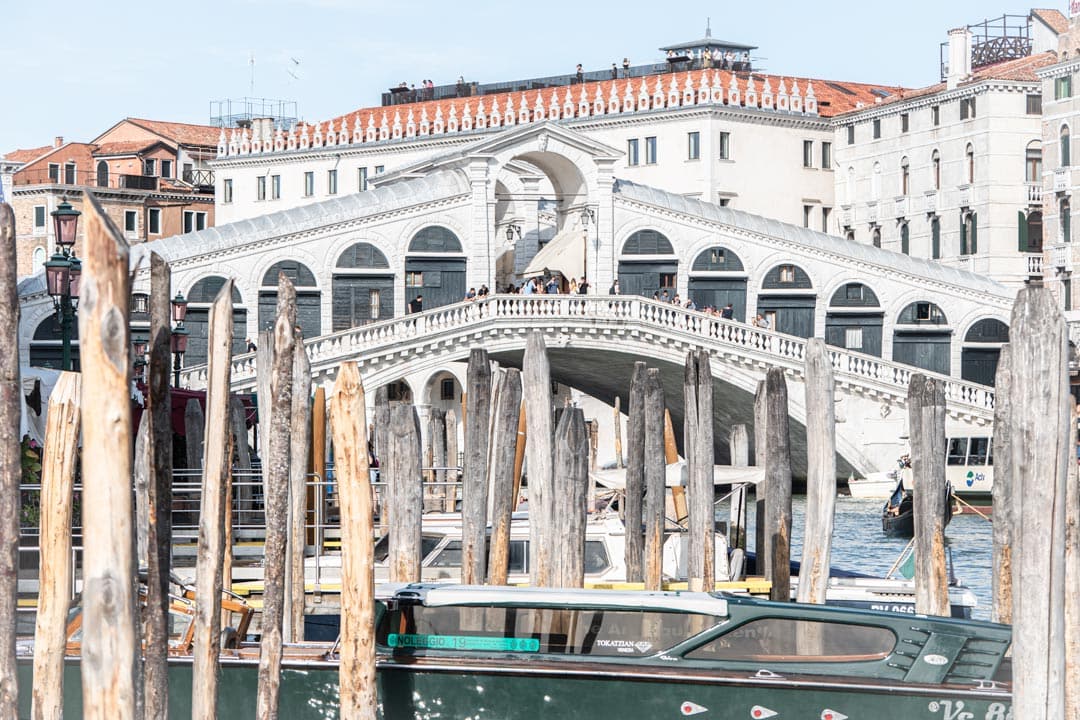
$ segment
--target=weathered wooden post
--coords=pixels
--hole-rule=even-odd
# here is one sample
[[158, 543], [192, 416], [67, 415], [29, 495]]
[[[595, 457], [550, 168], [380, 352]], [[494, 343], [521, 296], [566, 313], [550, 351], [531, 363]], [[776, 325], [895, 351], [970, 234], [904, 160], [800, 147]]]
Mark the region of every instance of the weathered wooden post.
[[390, 409], [388, 387], [384, 385], [376, 389], [375, 395], [374, 414], [376, 457], [379, 463], [379, 486], [376, 492], [377, 497], [380, 531], [380, 535], [385, 535], [391, 523], [390, 513], [392, 512], [391, 489], [389, 481], [389, 467], [392, 462], [391, 455], [392, 451], [390, 437]]
[[666, 470], [663, 439], [665, 401], [659, 368], [648, 368], [645, 379], [644, 466], [644, 504], [645, 540], [644, 581], [646, 590], [660, 590], [662, 581], [662, 550], [664, 539], [664, 515], [666, 488]]
[[399, 403], [390, 409], [389, 442], [389, 463], [387, 481], [391, 489], [389, 502], [392, 521], [389, 527], [389, 550], [390, 582], [416, 582], [420, 580], [422, 536], [422, 508], [423, 500], [420, 455], [420, 430], [418, 417], [413, 404]]
[[945, 472], [945, 392], [943, 382], [915, 372], [911, 377], [908, 393], [909, 430], [914, 491], [913, 495], [916, 608], [916, 613], [947, 616], [951, 615], [948, 595], [948, 582], [945, 558], [944, 529], [947, 498]]
[[[756, 572], [764, 577], [768, 562], [766, 555], [766, 501], [768, 474], [766, 470], [755, 489], [755, 542]], [[767, 453], [766, 447], [767, 423], [766, 384], [764, 380], [758, 382], [755, 394], [754, 407], [754, 435], [755, 467], [765, 468]]]
[[149, 488], [150, 476], [148, 446], [150, 442], [149, 435], [149, 415], [144, 412], [141, 416], [136, 434], [133, 461], [133, 483], [135, 507], [136, 549], [136, 563], [138, 568], [146, 567], [148, 563], [149, 496]]
[[446, 475], [447, 481], [445, 507], [445, 512], [455, 512], [457, 508], [457, 502], [459, 475], [457, 470], [459, 453], [458, 422], [458, 415], [456, 410], [452, 408], [447, 410], [445, 418], [446, 426], [446, 452], [447, 460], [446, 464], [449, 469]]
[[685, 365], [684, 384], [684, 451], [688, 466], [688, 530], [688, 578], [690, 591], [712, 591], [715, 587], [715, 542], [714, 477], [713, 388], [709, 355], [706, 350], [688, 351]]
[[296, 297], [294, 285], [283, 273], [279, 273], [277, 310], [273, 334], [273, 370], [270, 380], [270, 425], [263, 471], [266, 523], [263, 615], [261, 624], [262, 638], [258, 670], [258, 686], [256, 716], [259, 720], [277, 720], [282, 648], [282, 626], [285, 593], [284, 576], [288, 515], [289, 463], [292, 401], [296, 314]]
[[83, 693], [83, 717], [95, 720], [131, 720], [135, 711], [135, 670], [138, 659], [137, 648], [132, 514], [132, 450], [128, 316], [130, 296], [128, 246], [91, 193], [84, 193], [85, 254], [79, 314], [80, 362], [83, 379], [82, 406], [94, 409], [94, 422], [83, 423], [83, 511], [84, 541], [83, 566], [83, 650], [81, 666]]
[[339, 485], [342, 543], [341, 571], [342, 603], [339, 678], [340, 717], [344, 720], [375, 720], [377, 715], [374, 620], [373, 513], [366, 431], [367, 423], [364, 391], [355, 362], [349, 361], [340, 367], [330, 403], [332, 429], [335, 452], [335, 470]]
[[205, 414], [202, 406], [196, 398], [189, 398], [185, 406], [184, 418], [185, 430], [185, 440], [187, 468], [193, 471], [197, 471], [201, 468], [204, 452]]
[[[250, 498], [252, 494], [251, 489], [252, 476], [251, 449], [248, 442], [247, 419], [247, 410], [238, 396], [230, 396], [229, 415], [232, 431], [232, 439], [235, 461], [233, 469], [226, 478], [225, 543], [222, 579], [224, 589], [231, 590], [233, 578], [234, 508], [239, 501], [241, 508], [246, 507], [242, 498]], [[242, 509], [237, 515], [243, 525], [248, 513]], [[236, 485], [235, 473], [239, 473], [240, 485]]]
[[[514, 459], [513, 478], [512, 509], [516, 510], [520, 501], [520, 492], [527, 439], [527, 419], [523, 401], [519, 407], [518, 416], [517, 439]], [[519, 385], [521, 380], [519, 375]]]
[[268, 459], [269, 445], [269, 436], [272, 412], [270, 380], [273, 372], [274, 352], [274, 328], [265, 328], [260, 330], [256, 353], [256, 367], [257, 373], [256, 380], [259, 428], [258, 435], [259, 455], [263, 462], [263, 481], [265, 485], [265, 467]]
[[623, 469], [625, 466], [623, 454], [622, 431], [621, 404], [621, 400], [620, 396], [616, 395], [613, 410], [613, 419], [614, 447], [616, 468]]
[[803, 603], [824, 604], [829, 580], [836, 491], [835, 431], [835, 384], [831, 358], [823, 340], [819, 338], [810, 338], [806, 344], [805, 371], [807, 454], [807, 497], [802, 559], [800, 568], [797, 600]]
[[304, 560], [306, 540], [306, 482], [311, 440], [311, 365], [304, 346], [302, 331], [297, 327], [294, 331], [294, 343], [293, 388], [290, 435], [290, 453], [288, 514], [289, 530], [287, 539], [286, 594], [286, 611], [284, 617], [284, 636], [287, 642], [301, 642], [304, 636], [305, 582]]
[[64, 660], [67, 635], [67, 618], [72, 596], [72, 570], [71, 529], [74, 479], [80, 427], [80, 377], [79, 373], [63, 372], [49, 398], [44, 448], [49, 448], [43, 458], [41, 475], [40, 558], [39, 590], [34, 643], [32, 705], [33, 720], [58, 720], [63, 717]]
[[[744, 484], [733, 488], [730, 501], [729, 518], [729, 544], [732, 549], [737, 548], [746, 549], [747, 501], [747, 489]], [[749, 463], [749, 439], [746, 424], [737, 424], [732, 427], [729, 438], [729, 449], [732, 467], [747, 467]]]
[[625, 558], [628, 583], [644, 582], [644, 560], [645, 546], [643, 506], [645, 487], [645, 393], [647, 374], [647, 364], [638, 360], [634, 365], [629, 391], [627, 430], [627, 441], [628, 451], [625, 476], [624, 523], [626, 535]]
[[550, 368], [543, 336], [535, 330], [528, 335], [523, 361], [523, 391], [525, 402], [528, 441], [526, 447], [528, 474], [528, 496], [530, 519], [530, 582], [535, 587], [549, 587], [553, 581], [551, 548], [554, 540], [551, 536], [553, 477], [553, 461], [552, 398]]
[[224, 283], [211, 308], [209, 318], [208, 361], [205, 438], [196, 573], [196, 600], [193, 641], [192, 696], [192, 716], [194, 720], [211, 720], [217, 717], [223, 567], [226, 483], [232, 464], [232, 430], [230, 419], [231, 348], [233, 335], [232, 279]]
[[149, 418], [149, 438], [147, 460], [150, 476], [148, 484], [149, 497], [147, 606], [145, 612], [144, 717], [160, 720], [168, 720], [168, 696], [169, 582], [172, 546], [172, 494], [173, 434], [171, 410], [171, 273], [168, 265], [157, 253], [151, 253], [149, 362], [147, 368], [148, 386], [147, 403], [144, 412]]
[[0, 607], [3, 611], [0, 615], [0, 717], [7, 720], [17, 718], [18, 700], [16, 658], [15, 648], [18, 560], [21, 466], [21, 440], [19, 433], [22, 398], [18, 345], [19, 307], [17, 288], [17, 267], [14, 214], [10, 205], [0, 202]]
[[572, 588], [582, 588], [584, 583], [585, 532], [587, 519], [586, 495], [588, 484], [588, 443], [583, 412], [580, 408], [570, 407], [563, 411], [555, 432], [554, 463], [554, 514], [560, 525], [559, 552], [554, 553], [554, 584], [559, 587]]
[[520, 371], [512, 367], [502, 374], [498, 405], [495, 410], [493, 459], [492, 464], [492, 530], [490, 554], [488, 565], [488, 583], [494, 585], [506, 585], [508, 577], [509, 548], [512, 513], [516, 505], [515, 482], [515, 462], [518, 452], [518, 440], [517, 431], [520, 421], [522, 388]]
[[1065, 717], [1064, 681], [1065, 677], [1065, 531], [1068, 463], [1075, 463], [1075, 448], [1069, 446], [1068, 377], [1068, 333], [1057, 300], [1050, 289], [1040, 286], [1026, 286], [1019, 291], [1010, 322], [1011, 383], [1009, 400], [1012, 429], [1010, 453], [1014, 528], [1013, 587], [1024, 590], [1013, 595], [1013, 717], [1025, 720], [1048, 720]]
[[1015, 551], [1013, 532], [1015, 525], [1012, 495], [1011, 464], [1011, 443], [1012, 425], [1010, 399], [1012, 380], [1010, 344], [1004, 344], [1000, 351], [995, 380], [992, 450], [994, 462], [994, 480], [992, 488], [992, 499], [994, 519], [992, 526], [993, 545], [992, 578], [993, 605], [991, 619], [996, 622], [1012, 624], [1012, 558]]
[[431, 440], [432, 456], [432, 466], [438, 468], [433, 475], [436, 483], [435, 497], [441, 501], [441, 506], [445, 509], [447, 472], [445, 468], [447, 464], [446, 451], [446, 412], [439, 408], [431, 408], [429, 416], [429, 436]]
[[785, 602], [790, 600], [790, 546], [792, 515], [792, 489], [787, 385], [783, 369], [774, 367], [767, 371], [765, 393], [766, 398], [765, 467], [765, 541], [766, 579], [771, 582], [770, 599]]
[[470, 353], [467, 369], [467, 410], [465, 420], [465, 459], [463, 477], [462, 518], [462, 583], [467, 584], [482, 584], [485, 577], [485, 546], [487, 519], [488, 489], [488, 449], [492, 376], [491, 367], [486, 350], [473, 348]]

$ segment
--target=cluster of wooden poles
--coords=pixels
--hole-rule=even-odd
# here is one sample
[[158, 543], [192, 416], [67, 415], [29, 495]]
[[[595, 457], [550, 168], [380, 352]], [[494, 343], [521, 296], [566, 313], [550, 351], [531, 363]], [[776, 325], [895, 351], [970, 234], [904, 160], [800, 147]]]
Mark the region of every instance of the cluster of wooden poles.
[[[87, 195], [84, 287], [79, 312], [82, 374], [63, 374], [50, 401], [42, 486], [42, 556], [34, 675], [33, 718], [61, 718], [65, 619], [71, 584], [71, 491], [80, 432], [82, 439], [84, 553], [82, 683], [85, 718], [167, 718], [168, 582], [171, 547], [171, 428], [169, 388], [169, 268], [151, 254], [151, 336], [147, 406], [138, 444], [132, 436], [128, 328], [130, 281], [127, 244], [91, 194]], [[1076, 456], [1076, 409], [1068, 390], [1067, 331], [1051, 292], [1034, 285], [1021, 291], [1013, 311], [1011, 343], [1001, 355], [995, 410], [995, 620], [1014, 623], [1014, 716], [1037, 720], [1080, 717], [1080, 508]], [[483, 349], [469, 354], [464, 422], [462, 581], [506, 583], [510, 516], [515, 507], [523, 453], [527, 460], [530, 515], [530, 580], [537, 586], [579, 587], [583, 584], [589, 439], [581, 409], [566, 406], [554, 421], [550, 368], [541, 335], [528, 337], [522, 371], [493, 369]], [[259, 391], [266, 514], [265, 583], [256, 717], [276, 719], [283, 643], [302, 637], [304, 485], [309, 449], [325, 445], [311, 434], [311, 374], [296, 325], [295, 289], [281, 275], [274, 329], [259, 340]], [[341, 515], [340, 717], [348, 719], [376, 717], [373, 572], [374, 516], [365, 394], [356, 363], [344, 363], [328, 403]], [[221, 593], [226, 573], [230, 480], [237, 443], [247, 443], [242, 408], [229, 398], [232, 334], [231, 283], [226, 283], [211, 309], [196, 592], [192, 717], [216, 718]], [[13, 213], [3, 204], [0, 215], [0, 537], [0, 720], [16, 718], [15, 622], [20, 464], [18, 429], [20, 407]], [[625, 508], [628, 579], [659, 588], [664, 527], [664, 391], [659, 370], [638, 363], [630, 380]], [[914, 374], [907, 397], [916, 499], [916, 580], [918, 613], [949, 614], [944, 549], [945, 386], [940, 379]], [[836, 479], [833, 368], [823, 341], [810, 340], [805, 364], [808, 510], [798, 600], [823, 603], [828, 579]], [[757, 548], [775, 599], [790, 599], [791, 475], [787, 378], [783, 369], [771, 368], [755, 396], [755, 461], [766, 470], [758, 496]], [[410, 404], [391, 405], [383, 393], [376, 397], [374, 422], [383, 459], [392, 580], [414, 581], [420, 578], [421, 517], [424, 507], [418, 415]], [[706, 351], [689, 352], [684, 381], [690, 584], [708, 590], [715, 576], [712, 376]], [[749, 444], [745, 425], [730, 429], [733, 464], [747, 465]], [[746, 494], [732, 495], [733, 538], [746, 526]], [[143, 547], [148, 571], [145, 603], [138, 602], [135, 564]], [[493, 527], [490, 555], [484, 552], [488, 523]]]

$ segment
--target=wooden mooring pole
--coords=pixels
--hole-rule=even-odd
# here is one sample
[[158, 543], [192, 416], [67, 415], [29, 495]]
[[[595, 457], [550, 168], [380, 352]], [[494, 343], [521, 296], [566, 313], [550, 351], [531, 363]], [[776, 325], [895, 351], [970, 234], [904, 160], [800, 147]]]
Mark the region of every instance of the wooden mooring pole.
[[135, 714], [135, 669], [139, 658], [137, 650], [132, 483], [132, 438], [128, 317], [130, 302], [128, 246], [91, 192], [84, 194], [85, 253], [79, 312], [80, 359], [82, 378], [82, 406], [94, 409], [94, 421], [83, 423], [83, 491], [82, 514], [84, 533], [83, 574], [83, 637], [81, 671], [83, 691], [83, 717], [93, 720], [130, 720]]
[[[729, 545], [732, 549], [739, 548], [746, 551], [747, 497], [747, 489], [744, 484], [733, 488], [730, 500], [729, 519]], [[746, 424], [736, 424], [731, 428], [729, 440], [729, 449], [732, 467], [747, 467], [749, 463], [749, 438]]]
[[530, 518], [530, 582], [535, 587], [550, 587], [553, 581], [551, 548], [554, 542], [549, 524], [552, 519], [553, 465], [552, 396], [550, 366], [543, 337], [539, 331], [533, 331], [528, 335], [523, 361], [523, 392], [525, 403], [528, 441], [526, 447], [528, 474], [528, 498]]
[[783, 602], [790, 601], [790, 548], [792, 517], [792, 484], [790, 450], [788, 393], [786, 380], [783, 369], [774, 367], [768, 370], [765, 383], [766, 408], [765, 457], [765, 541], [766, 579], [771, 583], [770, 599]]
[[282, 627], [285, 595], [284, 572], [286, 561], [286, 547], [290, 462], [290, 439], [293, 390], [293, 378], [296, 314], [296, 295], [294, 285], [283, 273], [279, 273], [277, 307], [273, 335], [273, 358], [270, 382], [270, 425], [263, 472], [266, 523], [264, 573], [264, 602], [261, 626], [262, 636], [259, 660], [256, 717], [260, 720], [277, 720], [280, 686], [280, 669], [282, 654]]
[[520, 419], [522, 389], [520, 372], [515, 367], [502, 372], [494, 421], [494, 446], [492, 456], [492, 506], [490, 555], [488, 565], [488, 583], [494, 585], [505, 585], [508, 579], [510, 532], [512, 513], [516, 506], [515, 460], [518, 454], [518, 430]]
[[688, 351], [685, 364], [684, 383], [684, 451], [688, 468], [688, 584], [691, 591], [712, 591], [715, 587], [716, 574], [715, 541], [715, 513], [713, 403], [713, 388], [709, 356], [707, 350]]
[[[188, 470], [195, 471], [200, 470], [204, 452], [205, 414], [202, 406], [197, 398], [189, 398], [186, 404], [184, 415], [186, 459]], [[192, 478], [196, 477], [193, 473]]]
[[231, 350], [233, 335], [232, 279], [224, 283], [211, 308], [209, 317], [207, 402], [199, 527], [196, 572], [196, 599], [193, 642], [192, 694], [192, 720], [213, 720], [217, 718], [217, 707], [221, 626], [221, 603], [225, 539], [226, 485], [232, 462], [232, 429], [230, 417]]
[[389, 528], [389, 548], [390, 582], [418, 582], [421, 576], [422, 519], [423, 499], [420, 454], [420, 434], [419, 419], [412, 403], [399, 403], [391, 408], [389, 429], [390, 457], [387, 481], [391, 490], [389, 500], [391, 522]]
[[18, 331], [20, 314], [17, 287], [16, 227], [12, 207], [6, 203], [0, 203], [0, 609], [0, 719], [15, 720], [18, 712], [18, 698], [16, 656], [16, 611], [18, 590], [20, 494], [19, 487], [22, 475], [21, 439], [19, 435], [20, 417], [23, 400], [20, 373]]
[[446, 492], [444, 508], [446, 512], [457, 512], [457, 506], [459, 479], [458, 465], [459, 447], [458, 429], [459, 425], [457, 411], [452, 408], [447, 411], [445, 416], [446, 438], [446, 464], [448, 468], [446, 475], [447, 483], [444, 487]]
[[768, 473], [766, 467], [767, 447], [767, 423], [766, 384], [764, 379], [757, 384], [754, 402], [754, 435], [755, 467], [766, 469], [755, 489], [755, 505], [754, 509], [755, 525], [755, 553], [757, 574], [765, 576], [768, 562], [766, 540], [766, 498], [768, 482]]
[[645, 490], [645, 392], [647, 373], [646, 363], [637, 360], [634, 365], [629, 391], [627, 430], [627, 453], [625, 489], [623, 512], [626, 536], [625, 555], [628, 582], [636, 583], [644, 581], [644, 549], [645, 545], [643, 505]]
[[945, 464], [945, 388], [940, 380], [916, 373], [911, 376], [908, 393], [908, 410], [913, 480], [913, 492], [916, 612], [922, 614], [949, 616], [948, 581], [945, 555], [944, 534], [946, 503], [950, 500], [946, 493]]
[[445, 508], [447, 493], [447, 472], [445, 468], [447, 464], [446, 451], [446, 412], [440, 408], [432, 407], [429, 414], [429, 434], [432, 451], [432, 466], [438, 468], [434, 473], [434, 477], [436, 484], [434, 491], [434, 497], [440, 501], [441, 507], [435, 509]]
[[375, 390], [374, 416], [376, 455], [379, 462], [379, 474], [380, 486], [377, 491], [377, 497], [379, 516], [380, 535], [386, 535], [391, 522], [392, 503], [390, 499], [391, 491], [388, 479], [390, 474], [388, 470], [392, 462], [391, 456], [392, 452], [390, 437], [390, 409], [388, 387], [384, 385]]
[[339, 680], [339, 712], [342, 720], [376, 720], [377, 711], [374, 622], [374, 605], [373, 512], [366, 431], [367, 426], [364, 389], [355, 362], [342, 363], [330, 401], [331, 424], [335, 453], [335, 470], [339, 485], [342, 543], [341, 571], [342, 593]]
[[35, 720], [59, 720], [63, 718], [64, 660], [67, 635], [67, 619], [72, 597], [72, 544], [71, 540], [73, 491], [80, 427], [80, 373], [63, 372], [49, 397], [44, 447], [49, 449], [43, 458], [41, 476], [40, 557], [39, 591], [34, 642], [32, 705], [31, 717]]
[[583, 411], [575, 406], [563, 410], [555, 432], [554, 453], [554, 515], [559, 525], [559, 551], [554, 554], [554, 584], [559, 587], [570, 588], [582, 588], [584, 583], [585, 534], [587, 518], [586, 498], [588, 485], [588, 440]]
[[467, 369], [467, 410], [465, 418], [465, 460], [463, 477], [462, 518], [462, 583], [467, 584], [483, 584], [485, 577], [488, 486], [489, 430], [491, 410], [491, 395], [492, 375], [491, 366], [486, 350], [473, 348], [470, 353]]
[[613, 418], [614, 448], [616, 468], [621, 469], [625, 467], [623, 452], [622, 431], [622, 427], [623, 423], [621, 415], [621, 398], [616, 395], [613, 410]]
[[1011, 478], [1013, 486], [1013, 587], [1021, 590], [1013, 595], [1013, 717], [1028, 720], [1067, 718], [1065, 704], [1065, 671], [1066, 509], [1068, 464], [1076, 462], [1075, 447], [1070, 445], [1068, 375], [1068, 333], [1058, 302], [1051, 290], [1040, 285], [1028, 285], [1019, 291], [1010, 322], [1011, 382], [1009, 397], [1011, 424]]
[[995, 380], [993, 437], [994, 479], [992, 490], [992, 501], [994, 512], [992, 527], [993, 544], [992, 567], [996, 569], [992, 574], [992, 594], [993, 598], [991, 619], [995, 622], [1012, 624], [1012, 558], [1014, 550], [1013, 533], [1015, 525], [1012, 495], [1011, 464], [1011, 408], [1010, 399], [1012, 383], [1011, 349], [1009, 344], [1005, 344], [1000, 351]]
[[301, 642], [304, 638], [305, 582], [304, 562], [306, 539], [305, 533], [307, 496], [306, 485], [312, 436], [311, 414], [311, 365], [304, 346], [302, 333], [299, 328], [294, 328], [294, 342], [293, 389], [290, 437], [287, 556], [286, 573], [286, 609], [284, 615], [284, 637], [287, 642]]
[[807, 493], [804, 538], [797, 596], [798, 602], [824, 604], [829, 581], [836, 492], [836, 431], [834, 398], [835, 386], [831, 357], [823, 339], [812, 338], [807, 342], [805, 360], [806, 427], [807, 439]]
[[644, 388], [645, 393], [644, 452], [644, 484], [645, 490], [643, 514], [645, 527], [644, 580], [646, 590], [660, 590], [662, 581], [662, 550], [664, 539], [664, 516], [666, 489], [666, 469], [663, 440], [665, 403], [659, 368], [647, 368]]

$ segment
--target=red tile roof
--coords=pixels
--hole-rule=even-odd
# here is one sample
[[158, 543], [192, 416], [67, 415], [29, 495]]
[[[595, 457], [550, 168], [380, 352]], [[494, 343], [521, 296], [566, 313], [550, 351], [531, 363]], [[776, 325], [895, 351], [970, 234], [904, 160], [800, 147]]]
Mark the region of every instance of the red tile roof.
[[127, 121], [144, 129], [183, 145], [211, 147], [216, 148], [221, 130], [219, 127], [133, 118], [126, 118]]
[[55, 145], [47, 145], [41, 147], [29, 149], [18, 149], [10, 152], [3, 156], [2, 159], [12, 162], [27, 163], [36, 159], [55, 149]]
[[151, 141], [141, 140], [139, 141], [121, 141], [102, 143], [95, 146], [96, 148], [93, 154], [96, 156], [130, 155], [134, 155], [146, 149], [157, 145], [159, 141]]
[[1038, 18], [1055, 32], [1060, 35], [1067, 32], [1069, 28], [1069, 21], [1059, 10], [1055, 9], [1038, 8], [1031, 10], [1031, 15]]

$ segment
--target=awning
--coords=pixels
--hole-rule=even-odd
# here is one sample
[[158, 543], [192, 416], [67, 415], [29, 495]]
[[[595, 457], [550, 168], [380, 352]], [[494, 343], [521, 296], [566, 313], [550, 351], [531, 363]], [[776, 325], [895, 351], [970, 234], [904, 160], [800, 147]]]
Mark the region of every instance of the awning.
[[556, 271], [566, 278], [580, 279], [585, 273], [585, 242], [584, 231], [576, 226], [570, 229], [565, 229], [556, 234], [534, 257], [522, 274], [526, 278], [545, 275], [545, 271]]

